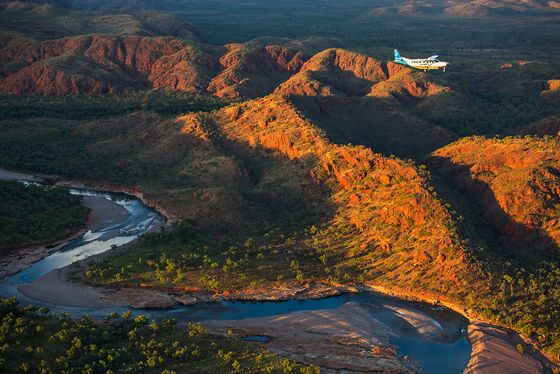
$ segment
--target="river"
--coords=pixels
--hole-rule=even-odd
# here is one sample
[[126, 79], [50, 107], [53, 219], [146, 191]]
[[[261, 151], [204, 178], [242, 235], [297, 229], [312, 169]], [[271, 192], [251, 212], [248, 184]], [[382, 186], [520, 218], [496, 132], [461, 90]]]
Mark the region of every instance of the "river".
[[[466, 337], [467, 320], [459, 314], [446, 308], [420, 303], [406, 301], [370, 292], [362, 292], [355, 294], [348, 294], [316, 300], [292, 300], [280, 302], [224, 302], [202, 303], [191, 306], [183, 306], [167, 309], [133, 310], [134, 314], [142, 314], [154, 319], [173, 318], [181, 322], [194, 321], [239, 320], [249, 318], [277, 316], [295, 312], [329, 310], [335, 309], [350, 303], [358, 303], [372, 318], [386, 326], [388, 331], [398, 332], [391, 335], [390, 342], [398, 348], [400, 354], [408, 356], [417, 361], [425, 373], [462, 373], [468, 363], [471, 352], [471, 347]], [[95, 317], [101, 317], [114, 312], [121, 313], [128, 309], [121, 307], [91, 308], [80, 308], [41, 302], [25, 296], [19, 292], [18, 288], [31, 283], [51, 272], [91, 256], [107, 251], [113, 246], [118, 246], [131, 242], [141, 235], [164, 221], [162, 216], [138, 200], [127, 195], [78, 189], [70, 189], [71, 194], [85, 196], [94, 196], [111, 200], [128, 210], [129, 216], [122, 222], [104, 227], [98, 230], [91, 230], [66, 244], [57, 251], [30, 266], [22, 271], [7, 278], [0, 286], [0, 297], [17, 296], [23, 304], [29, 303], [48, 306], [53, 312], [66, 312], [74, 316], [86, 314]], [[438, 334], [418, 333], [417, 321], [426, 324], [429, 331], [435, 330]]]

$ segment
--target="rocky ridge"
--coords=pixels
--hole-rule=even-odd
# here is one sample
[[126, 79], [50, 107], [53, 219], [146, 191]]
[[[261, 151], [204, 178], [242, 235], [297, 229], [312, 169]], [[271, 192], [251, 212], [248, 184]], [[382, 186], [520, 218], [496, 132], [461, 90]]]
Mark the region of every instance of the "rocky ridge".
[[[342, 146], [331, 143], [318, 127], [301, 116], [295, 107], [282, 97], [275, 95], [223, 109], [209, 116], [191, 115], [179, 119], [189, 128], [196, 126], [212, 129], [215, 134], [232, 142], [289, 159], [296, 169], [307, 170], [309, 178], [328, 187], [331, 200], [339, 207], [336, 215], [330, 219], [334, 222], [347, 222], [359, 233], [359, 243], [350, 244], [357, 238], [352, 234], [344, 240], [344, 248], [354, 247], [353, 252], [343, 255], [349, 259], [359, 258], [366, 266], [361, 269], [370, 276], [377, 274], [376, 269], [386, 268], [388, 263], [394, 262], [393, 271], [385, 271], [382, 278], [387, 281], [403, 283], [416, 282], [404, 268], [413, 266], [429, 280], [436, 274], [446, 274], [446, 279], [451, 282], [467, 282], [459, 274], [468, 268], [468, 255], [455, 238], [451, 215], [429, 190], [429, 182], [419, 169], [401, 160], [384, 157], [367, 148], [358, 146]], [[424, 285], [435, 289], [442, 286], [441, 282]], [[431, 232], [424, 231], [429, 225]]]
[[46, 95], [89, 94], [117, 93], [128, 90], [158, 89], [201, 93], [230, 98], [263, 96], [273, 91], [285, 95], [367, 97], [389, 100], [419, 101], [438, 96], [460, 96], [455, 90], [432, 81], [426, 75], [389, 62], [382, 62], [372, 57], [341, 49], [328, 49], [311, 56], [297, 48], [268, 43], [264, 39], [241, 44], [231, 44], [221, 47], [196, 44], [179, 38], [130, 35], [117, 36], [96, 34], [42, 41], [38, 41], [17, 36], [6, 36], [0, 40], [0, 91], [16, 94], [35, 93]]
[[511, 137], [500, 139], [491, 139], [480, 137], [471, 137], [462, 139], [434, 152], [429, 161], [438, 172], [449, 177], [477, 203], [486, 218], [502, 236], [505, 241], [521, 255], [536, 261], [544, 257], [557, 256], [560, 242], [559, 220], [560, 184], [560, 148], [556, 138], [547, 139], [534, 137], [522, 138]]
[[113, 93], [136, 89], [161, 89], [214, 94], [221, 97], [258, 96], [272, 89], [292, 72], [298, 69], [306, 58], [305, 53], [276, 45], [229, 45], [224, 48], [210, 47], [210, 53], [184, 40], [170, 37], [159, 37], [96, 35], [89, 35], [40, 42], [23, 39], [5, 39], [0, 46], [0, 62], [3, 66], [0, 90], [14, 94], [35, 93], [48, 95], [87, 94]]

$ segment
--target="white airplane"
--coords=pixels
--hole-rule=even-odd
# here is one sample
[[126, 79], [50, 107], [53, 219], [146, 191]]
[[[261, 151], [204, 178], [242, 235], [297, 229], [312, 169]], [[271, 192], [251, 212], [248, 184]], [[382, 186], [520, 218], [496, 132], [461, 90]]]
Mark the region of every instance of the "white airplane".
[[430, 70], [437, 70], [441, 68], [443, 69], [444, 73], [449, 65], [449, 62], [439, 61], [437, 55], [432, 56], [425, 59], [410, 59], [405, 57], [401, 57], [399, 51], [395, 49], [394, 52], [394, 62], [398, 64], [425, 71]]

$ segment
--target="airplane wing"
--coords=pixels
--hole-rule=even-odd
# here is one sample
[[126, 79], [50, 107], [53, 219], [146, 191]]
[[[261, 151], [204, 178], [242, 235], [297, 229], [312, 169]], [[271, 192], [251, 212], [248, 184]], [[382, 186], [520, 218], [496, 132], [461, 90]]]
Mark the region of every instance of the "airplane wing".
[[440, 56], [438, 55], [433, 55], [435, 56], [428, 57], [427, 60], [434, 60], [438, 58]]

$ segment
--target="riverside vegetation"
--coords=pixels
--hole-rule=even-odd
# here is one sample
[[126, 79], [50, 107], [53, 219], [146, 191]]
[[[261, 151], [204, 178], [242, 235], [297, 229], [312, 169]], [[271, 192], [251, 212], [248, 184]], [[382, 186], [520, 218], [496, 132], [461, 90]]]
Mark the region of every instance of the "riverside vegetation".
[[0, 181], [0, 239], [0, 249], [4, 252], [14, 248], [61, 239], [80, 228], [85, 224], [89, 210], [81, 205], [79, 197], [72, 196], [64, 189], [22, 184], [14, 181]]
[[6, 372], [73, 373], [115, 373], [119, 372], [162, 373], [168, 374], [188, 371], [200, 373], [286, 373], [319, 374], [319, 368], [297, 364], [293, 360], [287, 359], [235, 338], [211, 336], [200, 323], [190, 323], [184, 326], [177, 326], [175, 320], [151, 321], [142, 315], [133, 316], [130, 312], [109, 315], [104, 321], [94, 321], [86, 315], [78, 319], [72, 319], [67, 314], [53, 315], [46, 307], [20, 306], [15, 298], [0, 300], [0, 369]]

